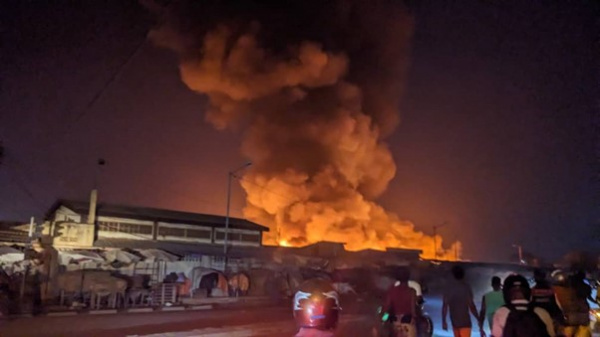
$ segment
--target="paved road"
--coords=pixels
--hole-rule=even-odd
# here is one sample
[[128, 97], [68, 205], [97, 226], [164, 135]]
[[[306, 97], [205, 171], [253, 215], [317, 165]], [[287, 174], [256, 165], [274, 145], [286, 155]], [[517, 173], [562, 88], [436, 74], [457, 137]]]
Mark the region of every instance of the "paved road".
[[[218, 337], [279, 337], [292, 336], [295, 332], [290, 306], [241, 309], [227, 309], [200, 311], [164, 312], [129, 314], [93, 315], [89, 314], [64, 317], [46, 317], [24, 318], [8, 321], [0, 321], [0, 337], [103, 337], [107, 336], [116, 337], [155, 335], [157, 337], [193, 337], [197, 336]], [[362, 303], [353, 308], [345, 306], [341, 324], [336, 335], [338, 337], [367, 337], [373, 324], [373, 311], [370, 305]], [[429, 297], [426, 307], [433, 319], [436, 337], [445, 337], [452, 336], [451, 332], [440, 330], [441, 300]], [[480, 336], [475, 330], [471, 336]]]
[[[143, 336], [137, 335], [128, 337], [251, 337], [271, 337], [294, 336], [297, 332], [294, 321], [291, 317], [285, 320], [275, 322], [263, 323], [232, 327], [228, 327], [219, 329], [211, 328], [198, 329], [189, 331], [152, 334]], [[370, 336], [371, 326], [372, 322], [369, 316], [363, 315], [343, 315], [337, 330], [336, 330], [333, 337], [366, 337]], [[307, 337], [332, 337], [332, 333], [322, 332], [310, 329], [305, 332]]]
[[224, 310], [167, 312], [128, 314], [93, 315], [89, 314], [63, 317], [46, 317], [22, 318], [10, 321], [0, 322], [0, 336], [7, 337], [103, 337], [109, 336], [116, 337], [178, 331], [186, 331], [209, 327], [219, 328], [227, 326], [284, 321], [290, 319], [290, 307], [271, 307], [271, 308]]

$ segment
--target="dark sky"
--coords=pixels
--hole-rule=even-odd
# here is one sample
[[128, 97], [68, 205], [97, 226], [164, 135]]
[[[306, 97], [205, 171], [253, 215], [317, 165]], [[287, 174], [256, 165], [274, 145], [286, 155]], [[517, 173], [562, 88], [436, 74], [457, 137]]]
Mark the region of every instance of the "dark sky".
[[[553, 258], [573, 249], [599, 249], [600, 222], [598, 131], [598, 6], [592, 0], [563, 4], [533, 1], [462, 1], [451, 2], [423, 1], [414, 7], [416, 22], [410, 70], [400, 111], [402, 123], [388, 140], [399, 170], [380, 202], [390, 210], [415, 223], [418, 228], [430, 234], [434, 224], [449, 223], [438, 231], [449, 240], [463, 240], [467, 259], [504, 260], [514, 252], [513, 243], [521, 243], [527, 251]], [[244, 163], [239, 150], [240, 136], [232, 132], [218, 132], [204, 121], [205, 98], [188, 90], [179, 78], [177, 57], [144, 41], [153, 19], [135, 1], [43, 2], [8, 1], [1, 4], [0, 137], [6, 148], [6, 157], [0, 169], [0, 220], [19, 220], [41, 215], [57, 197], [86, 199], [97, 175], [102, 201], [221, 214], [225, 211], [227, 171]], [[238, 185], [233, 188], [233, 215], [239, 216], [245, 199]], [[100, 171], [95, 162], [100, 156], [108, 162]]]

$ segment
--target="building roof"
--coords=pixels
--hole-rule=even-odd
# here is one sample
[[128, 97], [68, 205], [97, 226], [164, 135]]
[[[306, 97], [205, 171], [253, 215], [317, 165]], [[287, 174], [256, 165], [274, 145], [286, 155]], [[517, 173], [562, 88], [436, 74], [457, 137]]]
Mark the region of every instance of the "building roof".
[[[220, 244], [208, 244], [165, 241], [117, 239], [102, 238], [95, 241], [94, 246], [98, 248], [115, 248], [146, 249], [160, 249], [180, 256], [195, 255], [224, 256], [224, 247]], [[241, 258], [270, 256], [277, 247], [245, 246], [230, 245], [228, 248], [228, 256], [232, 258]]]
[[[96, 215], [100, 216], [121, 217], [131, 219], [177, 223], [215, 227], [225, 227], [226, 217], [222, 216], [204, 214], [162, 209], [132, 206], [98, 203]], [[45, 217], [50, 218], [60, 206], [64, 206], [77, 213], [83, 215], [87, 215], [89, 211], [89, 202], [66, 200], [62, 199], [55, 202]], [[229, 228], [244, 229], [262, 231], [269, 231], [269, 228], [244, 219], [229, 217]]]
[[23, 226], [26, 222], [18, 222], [16, 221], [12, 222], [0, 221], [0, 241], [6, 243], [24, 244], [28, 243], [32, 240], [28, 235], [27, 231], [20, 230], [15, 227]]

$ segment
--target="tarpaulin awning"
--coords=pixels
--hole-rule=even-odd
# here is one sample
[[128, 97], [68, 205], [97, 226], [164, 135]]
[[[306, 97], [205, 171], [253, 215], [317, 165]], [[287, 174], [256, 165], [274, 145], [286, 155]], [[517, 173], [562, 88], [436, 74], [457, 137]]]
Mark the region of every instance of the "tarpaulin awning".
[[61, 265], [66, 265], [74, 263], [77, 264], [85, 262], [105, 262], [105, 259], [99, 254], [91, 251], [81, 250], [74, 251], [68, 250], [59, 250], [59, 261]]
[[134, 254], [123, 250], [117, 249], [109, 250], [102, 253], [101, 254], [107, 262], [116, 262], [114, 261], [125, 263], [134, 263], [139, 262], [142, 258]]
[[135, 250], [144, 257], [144, 261], [148, 262], [163, 261], [172, 262], [179, 261], [179, 256], [157, 249], [137, 249]]
[[0, 246], [0, 263], [13, 263], [18, 261], [22, 261], [24, 258], [24, 253], [21, 251], [17, 249], [11, 247], [5, 246]]

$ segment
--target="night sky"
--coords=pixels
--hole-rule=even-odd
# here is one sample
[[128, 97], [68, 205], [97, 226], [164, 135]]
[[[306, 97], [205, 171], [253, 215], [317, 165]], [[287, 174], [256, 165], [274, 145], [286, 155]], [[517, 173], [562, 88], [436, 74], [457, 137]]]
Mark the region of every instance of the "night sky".
[[[538, 255], [553, 259], [573, 249], [600, 249], [598, 73], [598, 4], [592, 1], [575, 1], [561, 4], [536, 1], [421, 1], [411, 5], [415, 19], [409, 72], [399, 110], [402, 124], [387, 138], [398, 172], [378, 202], [428, 234], [434, 224], [448, 223], [437, 231], [447, 239], [463, 241], [465, 259], [505, 261], [514, 253], [513, 242]], [[2, 50], [0, 54], [0, 137], [5, 147], [5, 158], [0, 167], [0, 220], [25, 220], [32, 216], [41, 217], [56, 198], [87, 199], [90, 189], [97, 183], [101, 201], [218, 214], [225, 214], [227, 172], [246, 162], [240, 151], [241, 133], [216, 130], [205, 121], [206, 98], [188, 89], [180, 80], [177, 56], [155, 46], [145, 38], [154, 21], [150, 14], [135, 1], [57, 2], [5, 1], [0, 5]], [[232, 214], [240, 217], [244, 199], [243, 190], [234, 183]], [[95, 163], [102, 157], [108, 162], [102, 169]]]

